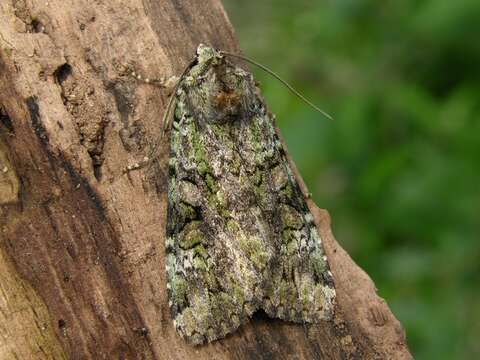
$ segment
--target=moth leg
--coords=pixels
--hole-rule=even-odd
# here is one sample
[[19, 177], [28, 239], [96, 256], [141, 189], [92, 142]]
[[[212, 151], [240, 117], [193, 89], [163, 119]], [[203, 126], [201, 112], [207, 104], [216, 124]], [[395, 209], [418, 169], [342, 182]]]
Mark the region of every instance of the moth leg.
[[175, 86], [179, 79], [179, 77], [174, 75], [169, 77], [165, 76], [154, 77], [152, 76], [146, 76], [142, 74], [138, 71], [134, 65], [130, 64], [120, 64], [120, 70], [121, 74], [129, 76], [133, 78], [137, 81], [142, 83], [147, 84], [153, 85], [162, 88], [171, 89]]
[[[127, 74], [136, 80], [143, 83], [168, 89], [170, 96], [170, 100], [173, 96], [172, 94], [178, 83], [179, 77], [174, 75], [167, 78], [164, 76], [158, 78], [142, 76], [132, 65], [124, 64], [122, 67], [122, 72]], [[123, 169], [122, 173], [125, 174], [131, 171], [138, 170], [151, 165], [156, 154], [162, 138], [165, 132], [165, 120], [163, 120], [161, 125], [162, 129], [160, 133], [157, 137], [150, 151], [141, 161], [130, 164]], [[165, 111], [168, 112], [171, 106], [170, 101]]]
[[147, 155], [144, 156], [141, 161], [136, 162], [128, 165], [123, 169], [122, 174], [126, 174], [132, 171], [138, 170], [142, 169], [146, 167], [149, 168], [153, 163], [157, 156], [156, 157], [160, 145], [162, 136], [160, 136], [154, 141]]
[[143, 168], [151, 163], [153, 159], [147, 156], [145, 156], [141, 161], [137, 162], [136, 162], [125, 167], [122, 172], [124, 174], [128, 173], [132, 171], [138, 170]]

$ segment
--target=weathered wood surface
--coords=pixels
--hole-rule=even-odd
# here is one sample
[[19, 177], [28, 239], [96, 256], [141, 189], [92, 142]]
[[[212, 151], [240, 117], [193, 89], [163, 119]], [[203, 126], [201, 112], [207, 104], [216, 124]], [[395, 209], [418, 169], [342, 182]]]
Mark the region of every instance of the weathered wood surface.
[[304, 327], [258, 316], [232, 336], [205, 346], [191, 348], [176, 334], [169, 314], [165, 290], [164, 241], [166, 206], [165, 166], [168, 143], [162, 142], [158, 160], [151, 168], [123, 174], [125, 166], [141, 160], [158, 134], [162, 116], [169, 91], [136, 81], [129, 74], [132, 67], [140, 73], [166, 77], [179, 74], [201, 41], [232, 52], [240, 51], [232, 28], [219, 0], [190, 1], [126, 0], [6, 0], [0, 2], [0, 359], [317, 359], [410, 359], [404, 332], [382, 299], [376, 295], [374, 284], [335, 241], [331, 233], [328, 214], [310, 203], [328, 254], [338, 293], [338, 305], [335, 321]]

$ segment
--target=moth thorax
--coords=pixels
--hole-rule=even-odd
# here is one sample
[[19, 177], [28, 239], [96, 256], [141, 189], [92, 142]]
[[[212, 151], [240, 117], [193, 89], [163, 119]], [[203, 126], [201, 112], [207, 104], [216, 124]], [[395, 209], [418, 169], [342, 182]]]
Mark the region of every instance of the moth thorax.
[[233, 114], [238, 112], [241, 104], [241, 94], [237, 91], [220, 91], [217, 95], [215, 99], [216, 106], [218, 110]]

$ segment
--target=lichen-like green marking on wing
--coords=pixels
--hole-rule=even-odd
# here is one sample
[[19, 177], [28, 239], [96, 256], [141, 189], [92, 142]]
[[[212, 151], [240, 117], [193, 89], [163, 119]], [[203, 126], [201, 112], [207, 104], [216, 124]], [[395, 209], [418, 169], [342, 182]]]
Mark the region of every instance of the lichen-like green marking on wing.
[[263, 309], [269, 316], [300, 323], [312, 323], [331, 318], [334, 309], [335, 293], [333, 281], [319, 236], [303, 196], [289, 166], [282, 146], [275, 132], [274, 122], [258, 92], [251, 74], [233, 65], [212, 48], [200, 46], [197, 51], [197, 61], [180, 81], [176, 96], [176, 105], [171, 136], [171, 151], [169, 163], [169, 180], [167, 234], [167, 270], [170, 307], [177, 331], [191, 343], [197, 344], [222, 338], [236, 329], [258, 309]]

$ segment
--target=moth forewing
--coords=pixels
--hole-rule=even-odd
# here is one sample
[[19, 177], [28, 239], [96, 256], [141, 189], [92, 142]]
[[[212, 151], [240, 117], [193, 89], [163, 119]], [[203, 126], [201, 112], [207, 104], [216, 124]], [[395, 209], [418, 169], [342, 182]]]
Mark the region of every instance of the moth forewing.
[[256, 310], [263, 309], [269, 316], [299, 323], [314, 323], [332, 317], [335, 301], [334, 283], [320, 238], [300, 188], [291, 170], [282, 145], [275, 131], [274, 119], [269, 114], [250, 73], [230, 63], [224, 55], [208, 46], [199, 45], [196, 60], [180, 79], [175, 93], [169, 169], [167, 236], [167, 268], [169, 303], [176, 330], [190, 343], [197, 344], [225, 337], [249, 319]]

